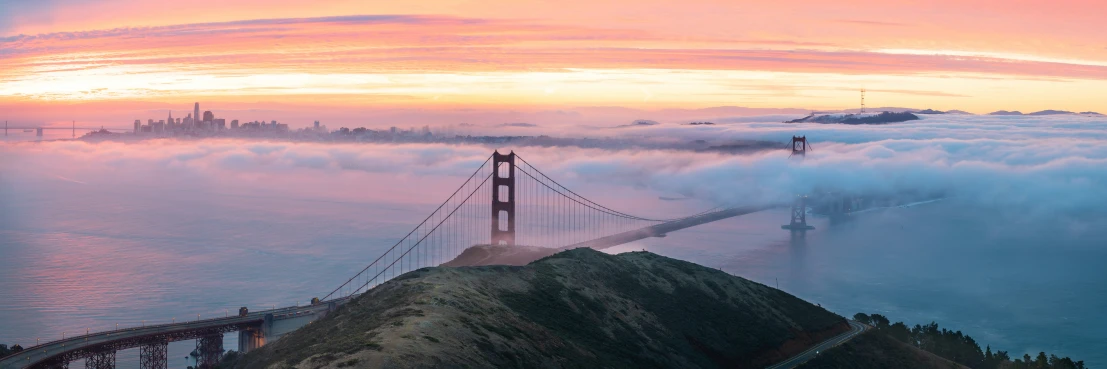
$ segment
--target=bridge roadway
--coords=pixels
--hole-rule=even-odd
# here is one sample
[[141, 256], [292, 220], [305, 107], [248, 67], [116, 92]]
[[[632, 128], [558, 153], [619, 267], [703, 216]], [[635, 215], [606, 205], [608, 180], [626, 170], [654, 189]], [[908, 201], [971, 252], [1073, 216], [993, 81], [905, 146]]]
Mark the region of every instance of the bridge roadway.
[[[82, 359], [106, 350], [115, 351], [138, 347], [157, 342], [169, 342], [193, 339], [210, 335], [238, 331], [255, 330], [263, 333], [262, 342], [278, 338], [283, 335], [323, 316], [346, 299], [336, 299], [318, 305], [308, 306], [289, 307], [252, 312], [244, 316], [234, 316], [175, 323], [126, 328], [75, 336], [27, 348], [20, 352], [0, 359], [0, 369], [20, 369], [38, 366], [45, 367], [62, 361], [66, 362]], [[250, 347], [240, 343], [240, 350]], [[273, 314], [267, 323], [266, 316]]]
[[561, 249], [573, 249], [583, 247], [588, 247], [600, 250], [651, 237], [664, 237], [667, 233], [695, 226], [728, 218], [752, 213], [783, 206], [784, 205], [760, 205], [729, 208], [671, 221], [595, 239], [566, 246]]

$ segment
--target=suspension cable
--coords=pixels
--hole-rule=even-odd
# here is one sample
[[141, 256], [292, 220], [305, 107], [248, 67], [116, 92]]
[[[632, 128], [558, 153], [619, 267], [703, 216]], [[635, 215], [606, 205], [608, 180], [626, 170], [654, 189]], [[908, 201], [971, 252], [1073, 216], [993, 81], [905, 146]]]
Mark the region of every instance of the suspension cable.
[[370, 268], [390, 252], [401, 244], [425, 223], [435, 214], [441, 209], [477, 175], [488, 163], [492, 158], [491, 154], [474, 173], [444, 202], [422, 221], [419, 225], [414, 228], [406, 235], [398, 241], [393, 246], [388, 249], [380, 256], [360, 271], [337, 288], [326, 295], [320, 300], [325, 300], [340, 290]]

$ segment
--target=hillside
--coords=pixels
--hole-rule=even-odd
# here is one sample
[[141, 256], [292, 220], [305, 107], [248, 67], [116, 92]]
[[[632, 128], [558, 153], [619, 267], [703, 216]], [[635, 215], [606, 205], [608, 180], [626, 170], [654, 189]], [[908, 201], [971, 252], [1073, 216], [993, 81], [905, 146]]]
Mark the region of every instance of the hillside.
[[832, 124], [846, 124], [850, 125], [871, 124], [883, 124], [904, 122], [914, 120], [919, 120], [919, 117], [909, 112], [893, 112], [885, 111], [878, 114], [850, 114], [810, 115], [806, 117], [792, 120], [783, 123], [809, 123]]
[[966, 367], [944, 359], [933, 354], [905, 344], [887, 335], [876, 332], [870, 331], [860, 335], [836, 348], [822, 353], [798, 368], [803, 369], [818, 369], [843, 368], [866, 369], [894, 368], [905, 369], [968, 369]]
[[849, 329], [843, 318], [781, 291], [712, 269], [642, 251], [611, 256], [588, 248], [558, 253], [523, 266], [444, 267], [415, 270], [377, 287], [338, 309], [335, 313], [248, 354], [236, 363], [235, 368], [313, 368], [374, 367], [404, 368], [435, 367], [612, 367], [657, 368], [763, 367], [801, 351], [812, 344]]

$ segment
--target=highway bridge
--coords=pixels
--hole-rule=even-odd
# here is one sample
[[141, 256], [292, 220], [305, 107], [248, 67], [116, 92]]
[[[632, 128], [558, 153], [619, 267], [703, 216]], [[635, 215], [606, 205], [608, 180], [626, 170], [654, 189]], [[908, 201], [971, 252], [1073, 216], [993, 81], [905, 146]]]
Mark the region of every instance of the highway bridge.
[[489, 157], [454, 193], [410, 232], [362, 269], [310, 306], [280, 308], [221, 318], [136, 327], [72, 337], [31, 347], [0, 360], [0, 369], [45, 368], [66, 368], [72, 362], [84, 360], [85, 369], [114, 369], [115, 353], [120, 350], [140, 348], [140, 369], [166, 369], [166, 345], [172, 341], [196, 340], [197, 366], [206, 369], [217, 365], [224, 350], [222, 343], [224, 333], [239, 332], [239, 351], [248, 352], [328, 314], [345, 302], [382, 283], [411, 270], [440, 265], [455, 258], [468, 247], [475, 245], [526, 245], [560, 249], [587, 247], [602, 249], [651, 237], [662, 237], [668, 233], [706, 223], [767, 209], [776, 205], [717, 208], [689, 216], [665, 219], [636, 216], [601, 205], [572, 191], [544, 174], [513, 152], [506, 154], [496, 152]]

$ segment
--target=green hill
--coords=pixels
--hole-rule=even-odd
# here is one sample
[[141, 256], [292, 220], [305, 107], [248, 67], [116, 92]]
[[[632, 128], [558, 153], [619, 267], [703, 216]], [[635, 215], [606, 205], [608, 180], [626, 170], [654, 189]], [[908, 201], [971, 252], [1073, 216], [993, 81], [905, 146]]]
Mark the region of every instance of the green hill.
[[610, 255], [589, 249], [576, 249], [555, 254], [524, 266], [444, 267], [415, 270], [377, 287], [340, 308], [336, 312], [243, 357], [234, 364], [236, 368], [451, 367], [567, 367], [658, 368], [763, 367], [802, 351], [811, 345], [849, 329], [843, 318], [778, 290], [724, 272], [646, 252]]

